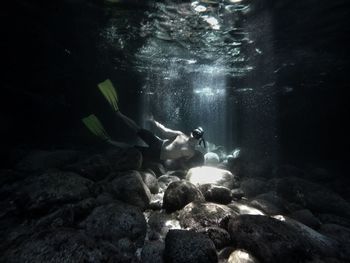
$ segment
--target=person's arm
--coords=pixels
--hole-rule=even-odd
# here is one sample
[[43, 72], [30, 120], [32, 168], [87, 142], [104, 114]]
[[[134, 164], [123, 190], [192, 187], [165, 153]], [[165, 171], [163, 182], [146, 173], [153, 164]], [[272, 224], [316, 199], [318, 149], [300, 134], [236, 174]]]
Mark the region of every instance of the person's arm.
[[153, 119], [151, 121], [157, 128], [161, 133], [164, 138], [169, 139], [177, 136], [183, 134], [181, 131], [173, 130], [166, 127]]

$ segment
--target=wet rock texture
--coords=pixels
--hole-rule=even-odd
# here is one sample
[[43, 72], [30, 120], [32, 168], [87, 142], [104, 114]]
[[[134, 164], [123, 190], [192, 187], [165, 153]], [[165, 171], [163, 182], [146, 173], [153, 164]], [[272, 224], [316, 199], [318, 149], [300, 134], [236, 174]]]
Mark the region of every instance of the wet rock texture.
[[[111, 152], [87, 153], [66, 150], [57, 152], [41, 151], [32, 152], [19, 161], [14, 170], [1, 170], [0, 205], [1, 262], [160, 262], [262, 262], [347, 262], [350, 257], [350, 227], [349, 202], [336, 193], [310, 179], [306, 171], [290, 166], [277, 167], [269, 173], [264, 169], [260, 175], [258, 167], [246, 176], [243, 172], [239, 178], [231, 172], [223, 169], [200, 167], [189, 172], [185, 170], [168, 171], [161, 164], [143, 165], [138, 150], [117, 149]], [[239, 163], [241, 171], [246, 171], [244, 165]], [[190, 181], [195, 178], [197, 185]], [[205, 179], [199, 184], [202, 175]], [[62, 153], [68, 154], [62, 159]], [[270, 174], [266, 178], [261, 174]]]

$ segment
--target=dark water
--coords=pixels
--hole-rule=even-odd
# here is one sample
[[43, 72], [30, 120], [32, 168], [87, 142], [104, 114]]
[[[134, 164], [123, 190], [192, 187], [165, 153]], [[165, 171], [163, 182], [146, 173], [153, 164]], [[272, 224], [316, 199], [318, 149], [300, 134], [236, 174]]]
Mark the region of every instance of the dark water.
[[[2, 4], [0, 11], [1, 42], [0, 159], [0, 262], [217, 262], [217, 256], [225, 263], [234, 249], [243, 248], [263, 262], [350, 262], [350, 193], [348, 173], [349, 155], [349, 41], [350, 3], [346, 0], [319, 1], [315, 0], [155, 0], [13, 0]], [[109, 78], [118, 90], [120, 111], [148, 129], [146, 119], [150, 114], [170, 128], [189, 132], [199, 125], [204, 128], [209, 150], [216, 148], [223, 158], [217, 166], [226, 170], [207, 167], [188, 168], [198, 165], [189, 162], [179, 168], [145, 161], [135, 148], [109, 147], [84, 127], [81, 119], [94, 113], [114, 140], [134, 145], [141, 142], [116, 116], [96, 85]], [[239, 152], [238, 158], [225, 158]], [[208, 237], [201, 234], [183, 229], [205, 233]]]
[[189, 131], [195, 126], [201, 125], [205, 128], [207, 141], [225, 146], [229, 153], [236, 147], [248, 148], [256, 158], [271, 158], [275, 160], [301, 163], [346, 162], [349, 143], [347, 123], [348, 117], [347, 76], [349, 69], [348, 33], [349, 5], [345, 0], [327, 1], [248, 1], [117, 1], [65, 1], [13, 1], [1, 9], [2, 29], [2, 77], [1, 114], [2, 162], [5, 167], [9, 164], [8, 152], [17, 147], [40, 148], [80, 147], [96, 142], [81, 124], [80, 119], [91, 113], [97, 114], [116, 140], [134, 141], [127, 130], [116, 123], [107, 104], [97, 91], [96, 84], [107, 78], [111, 79], [119, 90], [121, 110], [142, 124], [144, 116], [152, 112], [156, 118], [173, 128]]

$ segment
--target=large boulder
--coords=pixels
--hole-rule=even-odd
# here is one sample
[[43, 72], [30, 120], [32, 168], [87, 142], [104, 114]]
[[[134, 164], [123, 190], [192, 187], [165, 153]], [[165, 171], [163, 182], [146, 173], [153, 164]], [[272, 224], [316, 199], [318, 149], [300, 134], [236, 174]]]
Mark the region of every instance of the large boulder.
[[313, 212], [334, 214], [342, 217], [350, 218], [350, 204], [345, 200], [337, 194], [321, 186], [299, 178], [294, 177], [292, 178], [283, 178], [274, 182], [277, 194], [288, 201], [297, 203]]
[[230, 203], [232, 199], [232, 195], [231, 190], [225, 187], [209, 184], [204, 184], [199, 187], [200, 190], [204, 196], [206, 201], [211, 202], [219, 203], [222, 204], [226, 204]]
[[193, 184], [196, 185], [210, 184], [222, 186], [226, 187], [230, 189], [237, 187], [239, 183], [238, 182], [238, 178], [231, 173], [230, 171], [208, 166], [203, 166], [199, 167], [191, 168], [188, 172], [186, 176], [186, 179]]
[[152, 240], [164, 240], [166, 235], [170, 229], [181, 229], [181, 227], [176, 213], [169, 214], [162, 210], [163, 211], [159, 211], [151, 212], [151, 213], [148, 220], [149, 230], [149, 239]]
[[102, 242], [98, 243], [90, 237], [79, 231], [72, 229], [59, 229], [54, 231], [46, 231], [37, 233], [25, 240], [19, 245], [8, 249], [1, 257], [1, 261], [10, 263], [27, 262], [65, 262], [69, 263], [82, 262], [89, 262], [93, 263], [106, 262], [127, 262], [125, 261], [120, 261], [122, 254], [118, 253], [118, 249]]
[[319, 232], [327, 236], [339, 241], [340, 244], [344, 245], [346, 244], [349, 248], [350, 246], [350, 228], [347, 228], [339, 225], [333, 224], [325, 224], [321, 225]]
[[146, 234], [147, 227], [145, 218], [140, 209], [134, 206], [119, 202], [116, 201], [115, 203], [96, 207], [88, 217], [78, 225], [82, 228], [85, 229], [86, 233], [92, 237], [111, 241], [113, 244], [117, 244], [120, 239], [127, 239], [135, 243], [136, 247], [142, 247]]
[[320, 220], [316, 217], [314, 216], [312, 212], [306, 209], [301, 209], [303, 210], [298, 210], [290, 214], [289, 217], [290, 217], [300, 222], [309, 227], [314, 229], [318, 229], [321, 225], [321, 224]]
[[86, 198], [90, 196], [93, 183], [91, 180], [82, 177], [72, 172], [49, 172], [39, 176], [29, 177], [22, 183], [21, 196], [24, 200], [21, 200], [27, 210], [35, 210], [50, 209], [53, 205], [58, 204], [73, 203]]
[[301, 224], [294, 222], [277, 220], [277, 219], [265, 216], [253, 215], [241, 215], [230, 219], [227, 225], [227, 229], [231, 236], [231, 240], [235, 246], [254, 254], [261, 262], [303, 262], [311, 258], [315, 255], [333, 256], [336, 253], [333, 241], [311, 229]]
[[77, 223], [81, 221], [84, 218], [89, 215], [94, 208], [99, 205], [98, 199], [90, 198], [86, 199], [74, 204], [68, 204], [63, 206], [51, 213], [42, 217], [35, 222], [35, 229], [51, 227], [51, 229], [63, 227], [75, 227]]
[[151, 195], [150, 191], [143, 181], [141, 176], [138, 171], [128, 171], [118, 176], [109, 183], [109, 190], [115, 198], [129, 204], [137, 206], [143, 210], [145, 210], [149, 205], [151, 199]]
[[165, 247], [164, 256], [165, 262], [170, 263], [214, 263], [218, 262], [218, 260], [214, 244], [210, 239], [203, 234], [191, 231], [181, 230], [171, 230], [167, 235], [165, 241]]
[[150, 170], [144, 170], [146, 171], [141, 171], [140, 173], [143, 180], [143, 181], [149, 189], [152, 194], [157, 194], [159, 191], [159, 185], [156, 177], [154, 173]]
[[250, 202], [251, 205], [263, 211], [267, 214], [271, 215], [282, 214], [288, 213], [290, 210], [289, 203], [274, 192], [271, 191], [266, 193], [260, 194], [254, 197]]
[[213, 152], [209, 152], [204, 155], [204, 165], [209, 166], [214, 166], [214, 167], [218, 165], [220, 163], [220, 159], [219, 155]]
[[181, 181], [180, 180], [180, 178], [176, 176], [172, 175], [163, 175], [159, 177], [158, 180], [159, 187], [160, 187], [162, 191], [165, 191], [168, 186], [173, 182]]
[[219, 227], [205, 227], [207, 228], [200, 229], [196, 232], [201, 233], [203, 233], [204, 234], [212, 240], [216, 248], [219, 249], [223, 248], [229, 245], [230, 243], [230, 237], [229, 233], [225, 230]]
[[192, 202], [184, 207], [180, 212], [179, 216], [180, 220], [180, 223], [183, 228], [187, 228], [197, 230], [202, 228], [215, 226], [219, 226], [222, 219], [229, 216], [234, 216], [239, 215], [227, 206], [213, 203], [204, 203]]
[[152, 242], [148, 242], [143, 246], [141, 254], [141, 262], [144, 263], [162, 263], [164, 262], [163, 258], [164, 248], [165, 250], [165, 245], [163, 241], [150, 241]]
[[167, 173], [164, 167], [161, 163], [153, 162], [146, 162], [142, 164], [144, 169], [148, 169], [154, 172], [157, 178]]
[[204, 197], [198, 188], [194, 185], [189, 182], [185, 181], [178, 181], [170, 184], [166, 190], [164, 194], [163, 203], [163, 208], [168, 212], [173, 212], [182, 208], [189, 203], [193, 201], [205, 201]]

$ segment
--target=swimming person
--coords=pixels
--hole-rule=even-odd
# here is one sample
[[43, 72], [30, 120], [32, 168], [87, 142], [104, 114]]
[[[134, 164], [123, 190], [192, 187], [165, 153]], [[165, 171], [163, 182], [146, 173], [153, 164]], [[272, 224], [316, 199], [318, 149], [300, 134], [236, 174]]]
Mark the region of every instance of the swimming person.
[[[195, 146], [203, 144], [206, 148], [206, 144], [203, 138], [204, 132], [201, 126], [195, 129], [188, 135], [180, 131], [167, 128], [162, 124], [154, 120], [153, 117], [148, 120], [161, 133], [162, 139], [160, 138], [150, 131], [142, 128], [131, 119], [120, 112], [118, 105], [118, 97], [113, 85], [109, 79], [97, 85], [112, 107], [118, 117], [130, 128], [135, 132], [137, 136], [143, 140], [149, 147], [137, 146], [135, 147], [140, 150], [145, 159], [155, 161], [180, 160], [185, 162], [193, 158], [198, 158], [198, 152]], [[89, 129], [93, 133], [111, 144], [118, 145], [118, 143], [112, 141], [95, 115], [91, 115], [81, 120]]]

